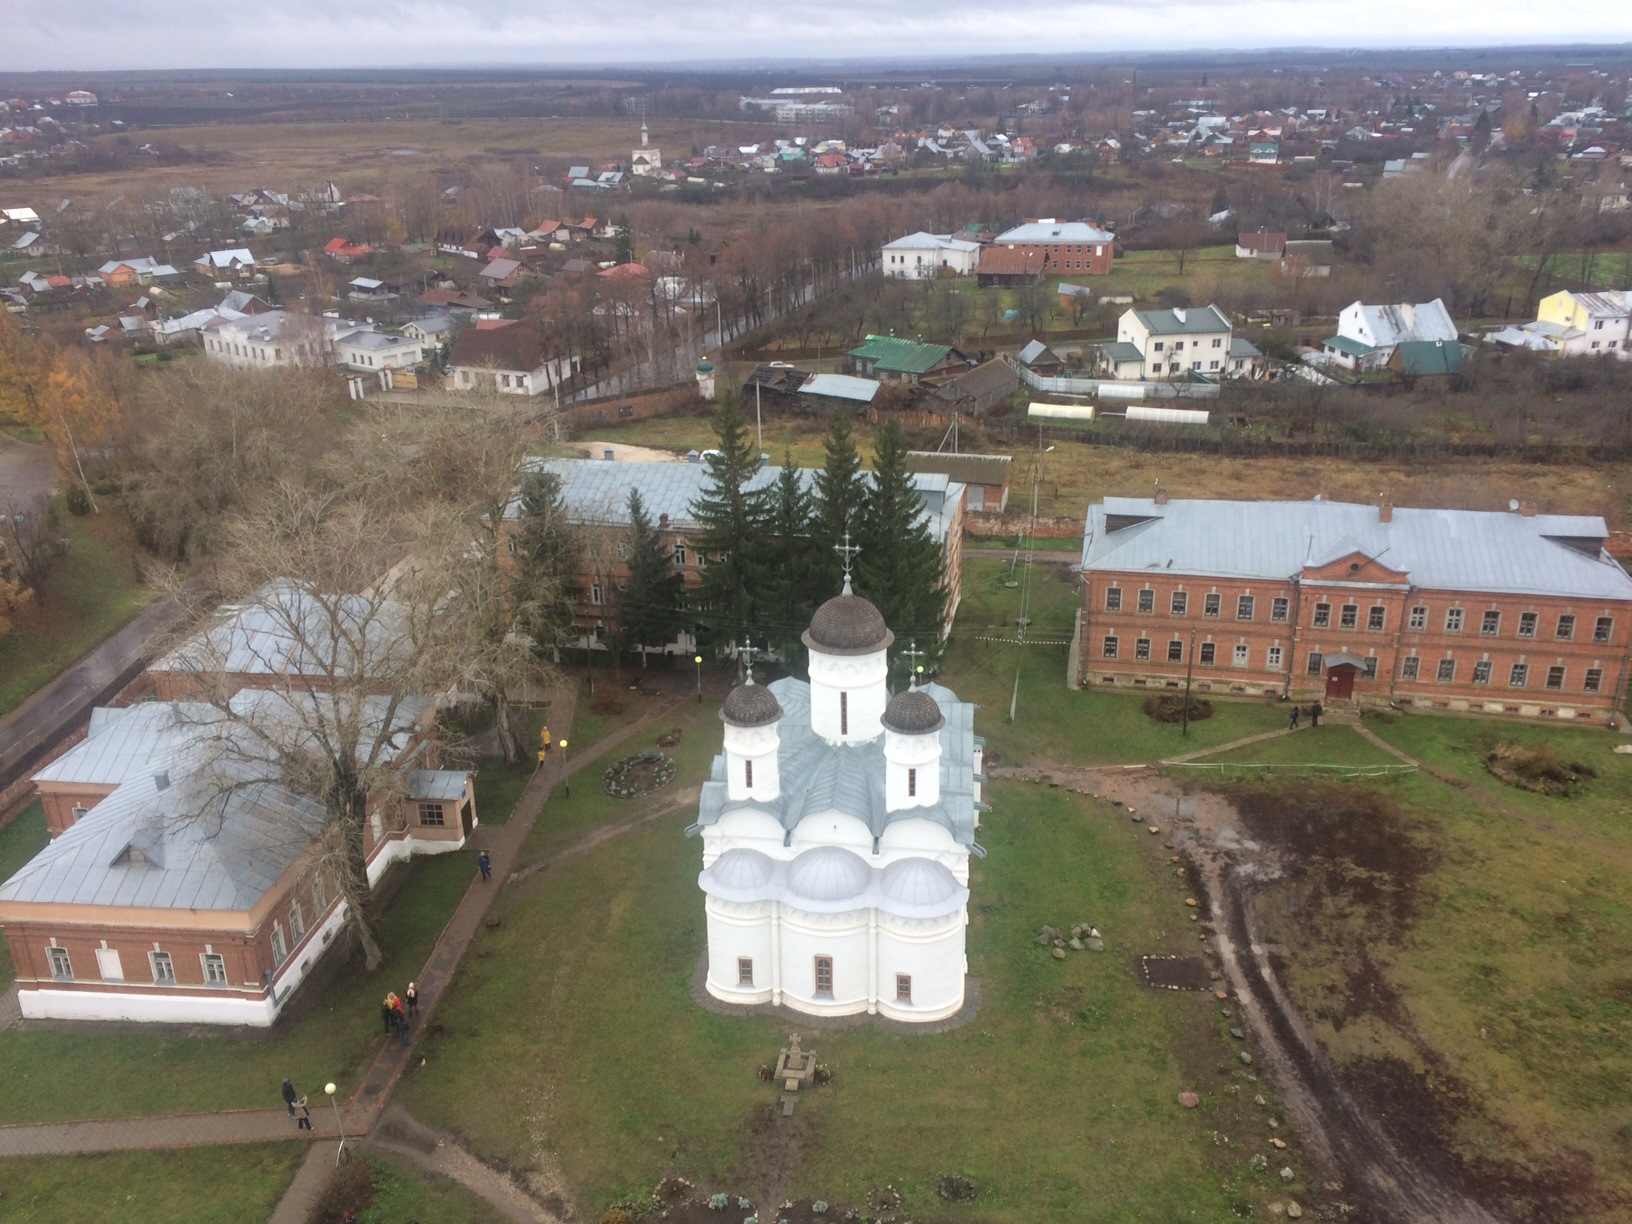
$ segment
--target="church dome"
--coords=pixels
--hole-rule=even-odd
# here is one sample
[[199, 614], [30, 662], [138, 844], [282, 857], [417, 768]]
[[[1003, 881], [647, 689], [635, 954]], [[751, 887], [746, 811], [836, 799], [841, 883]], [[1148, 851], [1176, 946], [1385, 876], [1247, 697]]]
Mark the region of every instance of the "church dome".
[[871, 654], [886, 649], [895, 639], [877, 608], [866, 599], [847, 593], [828, 599], [816, 612], [809, 627], [801, 637], [807, 647], [826, 654], [847, 655]]
[[762, 887], [771, 879], [774, 865], [772, 860], [762, 852], [748, 848], [737, 848], [724, 852], [706, 872], [716, 884], [728, 889], [750, 890]]
[[887, 867], [883, 873], [882, 892], [888, 900], [910, 906], [935, 906], [944, 904], [959, 895], [961, 888], [956, 878], [948, 868], [934, 860], [914, 857], [900, 860]]
[[788, 868], [786, 879], [789, 892], [812, 901], [835, 902], [857, 897], [867, 889], [871, 878], [871, 868], [855, 853], [836, 846], [823, 846], [806, 851], [794, 859]]
[[892, 698], [882, 717], [882, 723], [888, 729], [900, 734], [915, 735], [936, 732], [943, 726], [945, 721], [939, 706], [929, 694], [920, 689], [910, 688]]
[[730, 691], [721, 707], [720, 714], [721, 720], [730, 725], [743, 728], [751, 728], [763, 726], [776, 722], [782, 717], [783, 712], [777, 700], [767, 687], [750, 683], [737, 686]]

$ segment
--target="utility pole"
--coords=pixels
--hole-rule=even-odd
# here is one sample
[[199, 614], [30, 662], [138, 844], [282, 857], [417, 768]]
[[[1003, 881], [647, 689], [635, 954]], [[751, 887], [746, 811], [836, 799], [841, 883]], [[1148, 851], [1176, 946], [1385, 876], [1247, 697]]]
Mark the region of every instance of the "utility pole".
[[756, 438], [759, 451], [763, 454], [762, 411], [762, 392], [760, 380], [756, 377], [755, 381], [756, 401]]

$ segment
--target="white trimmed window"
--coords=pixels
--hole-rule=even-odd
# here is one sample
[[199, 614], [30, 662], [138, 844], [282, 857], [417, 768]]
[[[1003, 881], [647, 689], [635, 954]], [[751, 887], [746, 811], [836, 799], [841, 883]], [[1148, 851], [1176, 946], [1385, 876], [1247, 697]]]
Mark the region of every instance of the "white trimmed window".
[[1446, 658], [1438, 661], [1437, 668], [1437, 681], [1443, 683], [1449, 683], [1455, 681], [1456, 663], [1454, 659]]
[[831, 997], [833, 993], [833, 959], [829, 956], [818, 955], [814, 959], [815, 995]]
[[1405, 680], [1416, 680], [1419, 674], [1420, 660], [1418, 656], [1412, 655], [1402, 659], [1400, 677]]
[[1148, 588], [1140, 590], [1137, 594], [1137, 608], [1140, 613], [1151, 613], [1154, 609], [1154, 591]]
[[910, 975], [904, 974], [896, 974], [896, 1001], [900, 1003], [912, 1003], [912, 980]]
[[1417, 605], [1411, 608], [1409, 616], [1409, 628], [1413, 630], [1425, 630], [1428, 611], [1427, 606]]
[[102, 947], [95, 951], [100, 976], [103, 981], [112, 982], [121, 982], [125, 981], [120, 955], [117, 949]]
[[154, 984], [162, 985], [176, 985], [176, 980], [173, 962], [170, 953], [161, 951], [151, 951], [149, 956]]
[[423, 827], [444, 827], [446, 822], [442, 803], [420, 802], [416, 805], [419, 825]]
[[298, 942], [305, 934], [306, 926], [304, 914], [299, 902], [295, 901], [291, 903], [289, 914], [289, 921], [291, 933], [294, 941]]
[[1105, 610], [1111, 612], [1120, 611], [1122, 606], [1122, 589], [1117, 587], [1108, 587], [1105, 592]]
[[1524, 663], [1514, 663], [1510, 669], [1509, 686], [1514, 687], [1526, 687], [1528, 679], [1528, 665]]
[[1279, 646], [1272, 646], [1267, 648], [1266, 657], [1266, 668], [1270, 670], [1279, 670], [1283, 663], [1283, 648]]
[[205, 986], [225, 987], [228, 983], [224, 959], [221, 954], [205, 953], [200, 955], [204, 981]]
[[738, 975], [738, 986], [752, 986], [754, 982], [753, 958], [739, 957], [737, 961]]
[[288, 940], [281, 922], [275, 921], [271, 938], [271, 949], [275, 965], [281, 965], [288, 957]]
[[1489, 660], [1480, 660], [1473, 665], [1472, 683], [1481, 685], [1488, 684], [1491, 678], [1492, 664]]
[[1583, 683], [1583, 692], [1598, 692], [1602, 690], [1603, 668], [1590, 668], [1585, 673]]
[[1452, 608], [1447, 610], [1445, 620], [1445, 633], [1461, 633], [1463, 624], [1464, 610], [1460, 608]]
[[73, 974], [70, 956], [66, 949], [51, 945], [48, 949], [48, 957], [52, 978], [59, 980], [73, 980]]
[[1538, 619], [1539, 614], [1534, 612], [1525, 612], [1520, 615], [1517, 636], [1524, 638], [1532, 638], [1536, 636]]
[[1248, 668], [1250, 660], [1250, 646], [1244, 643], [1234, 645], [1233, 651], [1232, 666], [1236, 668]]
[[1289, 610], [1289, 599], [1285, 597], [1276, 597], [1272, 600], [1271, 613], [1271, 620], [1277, 622], [1284, 622], [1288, 620]]

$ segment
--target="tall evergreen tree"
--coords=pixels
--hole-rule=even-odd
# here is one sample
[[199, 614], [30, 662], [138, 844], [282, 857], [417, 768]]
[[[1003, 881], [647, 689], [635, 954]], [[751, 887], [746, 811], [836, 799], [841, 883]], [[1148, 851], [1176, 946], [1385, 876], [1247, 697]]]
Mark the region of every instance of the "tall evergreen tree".
[[683, 578], [677, 570], [637, 491], [631, 489], [628, 502], [630, 525], [628, 576], [616, 599], [620, 647], [627, 648], [662, 645], [673, 637], [682, 624]]
[[858, 530], [858, 520], [866, 491], [866, 484], [854, 443], [849, 413], [841, 409], [833, 412], [825, 445], [825, 467], [815, 475], [814, 517], [812, 535], [812, 576], [818, 601], [839, 593], [843, 564], [835, 548], [843, 543], [848, 530], [854, 538]]
[[697, 621], [702, 639], [713, 645], [745, 637], [756, 629], [758, 602], [763, 593], [769, 559], [765, 545], [767, 518], [765, 491], [746, 487], [758, 469], [758, 453], [749, 445], [747, 428], [733, 400], [723, 400], [713, 419], [718, 439], [717, 453], [708, 457], [711, 485], [690, 508], [702, 531], [690, 544], [708, 559], [698, 595]]
[[529, 470], [522, 479], [515, 527], [507, 539], [516, 569], [511, 592], [517, 625], [530, 635], [541, 652], [558, 648], [571, 636], [575, 624], [574, 603], [578, 595], [577, 580], [581, 572], [584, 547], [580, 530], [570, 522], [558, 474]]
[[769, 566], [762, 608], [762, 629], [785, 664], [798, 658], [800, 635], [812, 617], [818, 593], [815, 583], [816, 551], [812, 536], [814, 508], [790, 453], [785, 453], [783, 464], [770, 500], [766, 541], [775, 551], [775, 563]]
[[908, 446], [898, 420], [891, 416], [879, 432], [872, 476], [859, 518], [861, 547], [856, 566], [856, 591], [874, 603], [900, 642], [915, 639], [930, 655], [936, 654], [945, 604], [942, 549], [924, 520], [924, 504], [906, 462]]

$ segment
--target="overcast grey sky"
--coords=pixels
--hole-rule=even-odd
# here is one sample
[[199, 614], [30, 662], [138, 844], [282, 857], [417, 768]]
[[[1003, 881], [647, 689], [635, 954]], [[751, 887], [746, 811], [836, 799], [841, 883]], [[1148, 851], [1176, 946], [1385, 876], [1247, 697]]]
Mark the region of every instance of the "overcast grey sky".
[[1559, 7], [1530, 0], [1119, 0], [1097, 3], [1051, 0], [835, 0], [819, 3], [760, 0], [273, 0], [0, 0], [0, 71], [204, 67], [349, 67], [423, 65], [622, 63], [703, 59], [937, 57], [1017, 52], [1058, 53], [1322, 46], [1428, 46], [1583, 41], [1632, 43], [1632, 4], [1625, 0], [1581, 0]]

